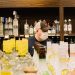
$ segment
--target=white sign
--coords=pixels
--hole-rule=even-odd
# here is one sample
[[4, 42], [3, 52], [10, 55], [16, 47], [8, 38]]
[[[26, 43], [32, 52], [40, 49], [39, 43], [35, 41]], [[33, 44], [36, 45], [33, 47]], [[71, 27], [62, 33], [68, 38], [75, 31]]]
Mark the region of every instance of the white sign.
[[75, 53], [75, 44], [70, 44], [70, 53]]
[[68, 42], [61, 41], [60, 44], [60, 56], [63, 57], [68, 57]]

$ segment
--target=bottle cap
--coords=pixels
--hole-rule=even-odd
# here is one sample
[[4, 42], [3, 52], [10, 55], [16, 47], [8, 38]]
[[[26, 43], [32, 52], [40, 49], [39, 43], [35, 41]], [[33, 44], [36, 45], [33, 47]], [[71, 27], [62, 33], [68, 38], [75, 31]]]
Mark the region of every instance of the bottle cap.
[[71, 19], [68, 19], [68, 21], [71, 21]]
[[13, 11], [13, 15], [16, 15], [18, 13], [15, 11]]
[[65, 22], [67, 22], [66, 18], [64, 21]]

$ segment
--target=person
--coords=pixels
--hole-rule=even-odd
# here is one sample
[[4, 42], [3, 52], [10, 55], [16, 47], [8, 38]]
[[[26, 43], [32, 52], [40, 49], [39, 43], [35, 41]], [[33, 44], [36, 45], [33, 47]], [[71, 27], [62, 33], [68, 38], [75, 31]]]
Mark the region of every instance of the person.
[[[31, 37], [29, 37], [28, 42], [29, 43], [29, 46], [28, 49], [31, 56], [33, 56], [34, 55], [34, 48], [37, 50], [39, 48], [39, 46], [46, 46], [46, 44], [49, 39], [48, 39], [48, 30], [49, 30], [50, 26], [47, 24], [47, 22], [44, 20], [43, 21], [40, 20], [39, 22], [37, 22], [37, 24], [36, 24], [34, 29], [35, 30], [35, 35]], [[33, 48], [33, 47], [35, 47]]]

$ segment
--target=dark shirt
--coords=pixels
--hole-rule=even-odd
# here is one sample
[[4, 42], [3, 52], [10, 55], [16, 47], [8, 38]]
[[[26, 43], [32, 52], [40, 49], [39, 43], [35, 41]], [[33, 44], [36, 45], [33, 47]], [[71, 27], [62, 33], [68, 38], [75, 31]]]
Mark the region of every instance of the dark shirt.
[[36, 39], [33, 35], [32, 37], [29, 37], [28, 42], [29, 46], [28, 49], [31, 56], [33, 56], [34, 52], [34, 48], [33, 47], [35, 44], [35, 42], [38, 42], [43, 45], [46, 46], [47, 40], [48, 42], [48, 39], [40, 42], [37, 40]]

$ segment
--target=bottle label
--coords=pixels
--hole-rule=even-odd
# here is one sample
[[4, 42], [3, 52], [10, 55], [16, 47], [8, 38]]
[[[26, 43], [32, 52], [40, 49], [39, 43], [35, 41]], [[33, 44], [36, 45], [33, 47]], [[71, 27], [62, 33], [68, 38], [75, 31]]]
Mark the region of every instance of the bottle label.
[[25, 29], [28, 29], [29, 27], [29, 26], [25, 24]]
[[68, 31], [72, 31], [72, 25], [70, 23], [68, 26]]
[[12, 23], [10, 23], [9, 26], [10, 29], [14, 28], [12, 27]]
[[59, 31], [59, 25], [57, 23], [56, 30], [57, 34]]
[[13, 21], [13, 25], [17, 25], [18, 27], [18, 20], [16, 19], [14, 20]]
[[13, 34], [14, 36], [18, 36], [18, 21], [19, 20], [15, 19], [13, 21]]
[[53, 28], [52, 33], [55, 34], [56, 32], [55, 28], [54, 30]]
[[13, 30], [13, 34], [14, 36], [18, 36], [18, 29], [16, 28], [14, 29]]
[[48, 34], [52, 33], [52, 30], [48, 30]]
[[64, 31], [67, 31], [67, 24], [64, 24]]
[[9, 31], [7, 29], [5, 32], [5, 35], [9, 35]]
[[30, 28], [30, 32], [28, 33], [33, 34], [33, 28]]
[[29, 26], [25, 24], [24, 29], [24, 31], [25, 35], [29, 35]]
[[5, 23], [5, 29], [9, 28], [8, 27], [7, 23], [6, 25]]
[[9, 30], [9, 35], [13, 35], [13, 31], [11, 30]]

